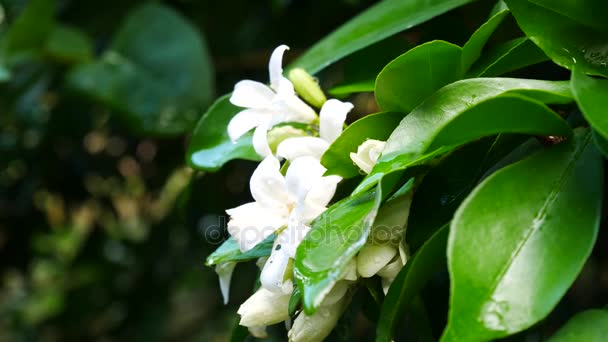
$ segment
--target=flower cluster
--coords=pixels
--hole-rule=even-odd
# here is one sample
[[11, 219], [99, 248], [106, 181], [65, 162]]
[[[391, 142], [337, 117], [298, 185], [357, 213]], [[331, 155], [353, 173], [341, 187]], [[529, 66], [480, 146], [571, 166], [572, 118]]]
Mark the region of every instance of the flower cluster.
[[[325, 176], [326, 169], [320, 162], [322, 155], [342, 133], [347, 115], [353, 108], [353, 104], [333, 99], [327, 100], [315, 81], [301, 69], [289, 74], [293, 81], [283, 76], [282, 57], [288, 47], [282, 44], [272, 52], [269, 64], [270, 85], [248, 80], [237, 82], [230, 100], [234, 105], [244, 108], [228, 123], [228, 135], [234, 142], [253, 129], [253, 148], [263, 159], [250, 178], [250, 191], [254, 201], [225, 211], [229, 214], [228, 231], [244, 253], [271, 237], [275, 239], [270, 257], [260, 259], [260, 288], [239, 308], [240, 324], [247, 327], [254, 336], [264, 337], [266, 326], [282, 322], [292, 326], [288, 334], [290, 341], [320, 341], [330, 333], [350, 300], [349, 291], [358, 277], [381, 276], [386, 290], [406, 261], [405, 252], [389, 245], [366, 245], [348, 266], [342, 280], [336, 283], [321, 304], [316, 313], [310, 316], [300, 313], [292, 324], [288, 309], [294, 286], [292, 267], [298, 246], [310, 229], [311, 222], [326, 210], [334, 195], [341, 178], [337, 176]], [[350, 158], [364, 172], [369, 173], [381, 153], [384, 142], [368, 139]], [[235, 263], [225, 263], [216, 266], [225, 302], [228, 298], [228, 290]], [[299, 129], [303, 123], [310, 129]], [[313, 106], [320, 108], [318, 116]]]

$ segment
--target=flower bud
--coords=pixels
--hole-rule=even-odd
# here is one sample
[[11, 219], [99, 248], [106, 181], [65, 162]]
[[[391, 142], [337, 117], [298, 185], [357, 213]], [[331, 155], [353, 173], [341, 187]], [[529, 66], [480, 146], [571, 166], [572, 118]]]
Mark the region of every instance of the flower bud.
[[357, 268], [358, 272], [362, 277], [367, 278], [373, 276], [390, 262], [397, 253], [397, 248], [386, 244], [382, 245], [366, 245], [362, 248], [357, 256]]
[[267, 137], [269, 146], [272, 151], [276, 152], [278, 147], [280, 143], [289, 138], [300, 137], [304, 137], [308, 134], [303, 130], [295, 128], [289, 125], [283, 125], [285, 126], [280, 126], [272, 128], [268, 133]]
[[348, 263], [343, 272], [340, 279], [352, 281], [356, 281], [358, 277], [357, 272], [357, 266], [356, 259], [351, 259]]
[[400, 257], [401, 256], [397, 256], [394, 260], [378, 271], [377, 273], [380, 277], [387, 278], [395, 278], [403, 267], [404, 266]]
[[224, 304], [227, 304], [229, 299], [229, 293], [231, 280], [234, 268], [235, 268], [236, 264], [235, 262], [228, 262], [224, 263], [221, 263], [216, 266], [215, 270], [218, 275], [219, 280], [220, 284], [220, 288], [223, 298]]
[[[326, 304], [326, 301], [320, 306], [314, 314], [309, 316], [302, 312], [295, 320], [292, 328], [288, 333], [289, 341], [294, 342], [306, 341], [307, 342], [321, 342], [328, 336], [336, 325], [340, 317], [346, 306], [348, 299], [346, 296], [342, 295], [340, 299], [330, 304]], [[342, 291], [342, 286], [340, 286], [337, 290]], [[331, 298], [331, 293], [327, 296]]]
[[323, 92], [320, 88], [318, 82], [309, 74], [305, 70], [297, 68], [290, 71], [288, 77], [291, 82], [292, 82], [297, 93], [306, 101], [317, 108], [321, 108], [325, 102], [326, 98]]
[[263, 288], [261, 288], [242, 304], [237, 312], [241, 316], [240, 325], [248, 327], [257, 327], [275, 324], [283, 321], [289, 318], [288, 307], [291, 294], [274, 293]]
[[377, 162], [380, 155], [385, 146], [386, 142], [372, 139], [368, 139], [357, 148], [357, 153], [350, 153], [350, 158], [361, 170], [367, 174], [369, 174]]

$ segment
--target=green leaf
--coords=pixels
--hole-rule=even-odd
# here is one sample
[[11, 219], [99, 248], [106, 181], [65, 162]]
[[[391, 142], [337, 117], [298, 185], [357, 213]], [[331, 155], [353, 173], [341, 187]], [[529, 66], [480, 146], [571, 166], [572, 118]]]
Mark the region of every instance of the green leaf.
[[310, 315], [314, 313], [328, 291], [340, 278], [348, 263], [364, 245], [369, 235], [382, 199], [382, 192], [379, 187], [374, 191], [365, 192], [355, 196], [348, 197], [334, 204], [313, 221], [311, 225], [312, 229], [297, 248], [294, 266], [294, 274], [298, 285], [302, 292], [302, 298], [305, 312]]
[[608, 117], [606, 111], [608, 107], [608, 79], [597, 79], [585, 75], [577, 66], [573, 69], [571, 84], [573, 93], [576, 101], [581, 110], [583, 115], [593, 128], [605, 138], [608, 138]]
[[350, 153], [357, 151], [358, 146], [368, 139], [374, 139], [384, 141], [389, 137], [392, 131], [399, 123], [404, 116], [404, 113], [394, 112], [384, 112], [366, 116], [356, 121], [347, 127], [343, 132], [332, 144], [324, 154], [321, 160], [322, 164], [327, 168], [326, 174], [331, 175], [338, 175], [344, 178], [351, 178], [360, 175], [359, 169], [350, 158]]
[[500, 135], [496, 137], [488, 137], [462, 147], [444, 158], [425, 175], [416, 191], [409, 217], [406, 235], [406, 241], [411, 251], [415, 252], [421, 246], [440, 228], [451, 220], [454, 213], [460, 204], [475, 186], [487, 170], [494, 165], [522, 142], [525, 138], [520, 136], [508, 135]]
[[213, 80], [212, 65], [204, 42], [198, 30], [172, 9], [159, 4], [152, 3], [139, 7], [131, 13], [119, 30], [110, 49], [102, 60], [78, 66], [69, 74], [69, 84], [76, 89], [108, 105], [118, 112], [124, 115], [125, 121], [138, 132], [155, 135], [176, 135], [190, 130], [200, 115], [201, 110], [209, 103], [213, 94]]
[[351, 20], [313, 46], [290, 66], [302, 68], [312, 74], [316, 73], [327, 66], [356, 51], [375, 43], [396, 33], [410, 28], [455, 8], [475, 0], [384, 0]]
[[462, 49], [462, 65], [461, 70], [466, 72], [481, 55], [482, 50], [490, 37], [509, 13], [509, 9], [504, 9], [493, 15], [490, 19], [474, 32]]
[[31, 0], [27, 5], [22, 12], [3, 37], [0, 44], [1, 58], [6, 65], [11, 66], [23, 58], [30, 57], [39, 53], [53, 29], [54, 23], [54, 1], [50, 0]]
[[605, 341], [608, 334], [608, 310], [593, 309], [578, 314], [568, 321], [566, 325], [561, 328], [558, 332], [549, 339], [549, 342], [576, 342], [580, 341], [591, 342], [598, 342]]
[[93, 57], [93, 44], [85, 34], [77, 29], [61, 25], [55, 27], [46, 43], [45, 51], [54, 58], [67, 62], [83, 62], [89, 60]]
[[595, 131], [593, 131], [593, 137], [595, 144], [598, 149], [604, 156], [604, 157], [608, 158], [608, 139], [605, 138], [601, 135]]
[[429, 153], [438, 153], [441, 148], [446, 152], [453, 150], [456, 146], [482, 137], [500, 133], [519, 133], [549, 135], [570, 135], [570, 129], [564, 121], [540, 102], [551, 103], [566, 103], [572, 101], [568, 82], [558, 82], [503, 78], [481, 78], [458, 81], [442, 88], [434, 94], [403, 119], [391, 135], [379, 160], [372, 171], [357, 188], [356, 192], [367, 190], [384, 176], [393, 172], [403, 170], [415, 165]]
[[384, 341], [389, 342], [394, 339], [394, 333], [405, 312], [412, 303], [412, 301], [427, 282], [446, 262], [445, 249], [446, 249], [449, 226], [445, 225], [426, 242], [413, 256], [399, 273], [393, 282], [384, 300], [380, 315], [376, 332], [376, 341], [380, 342]]
[[606, 13], [608, 13], [608, 3], [604, 0], [578, 0], [574, 1], [570, 0], [530, 0], [530, 2], [551, 10], [567, 17], [581, 24], [596, 28], [604, 31], [608, 31], [608, 21], [606, 21]]
[[468, 77], [490, 77], [499, 76], [518, 69], [545, 61], [549, 59], [542, 50], [535, 45], [528, 37], [523, 37], [508, 41], [496, 47], [485, 54], [476, 62], [467, 74]]
[[263, 241], [247, 252], [241, 252], [238, 242], [232, 237], [229, 238], [209, 256], [207, 257], [206, 264], [208, 266], [216, 265], [228, 262], [237, 262], [246, 261], [262, 257], [266, 257], [270, 255], [272, 250], [275, 234], [272, 234]]
[[390, 63], [381, 71], [376, 80], [375, 91], [376, 100], [383, 111], [395, 111], [408, 113], [436, 91], [445, 85], [462, 78], [461, 61], [461, 47], [442, 41], [432, 41], [413, 48]]
[[578, 130], [574, 137], [568, 141], [551, 147], [524, 160], [502, 169], [486, 179], [474, 190], [457, 211], [451, 224], [448, 246], [448, 263], [451, 279], [451, 300], [448, 326], [445, 332], [442, 341], [489, 340], [506, 336], [524, 330], [548, 315], [577, 277], [592, 249], [596, 239], [601, 211], [602, 185], [602, 160], [591, 142], [591, 132]]
[[332, 88], [328, 91], [332, 96], [341, 97], [345, 97], [354, 93], [373, 92], [375, 87], [375, 82], [374, 78], [369, 80], [359, 81], [350, 83], [346, 83]]
[[[580, 67], [582, 72], [592, 74], [608, 76], [608, 37], [605, 32], [586, 26], [563, 15], [525, 0], [506, 0], [507, 4], [515, 17], [520, 27], [529, 38], [537, 45], [557, 64], [570, 70], [575, 64]], [[606, 5], [596, 5], [596, 8], [590, 8], [589, 11], [595, 11], [605, 17], [601, 9]]]
[[243, 109], [230, 104], [230, 93], [218, 99], [201, 119], [194, 130], [189, 144], [186, 158], [190, 166], [194, 168], [206, 171], [216, 171], [227, 162], [234, 159], [243, 159], [256, 161], [261, 159], [254, 149], [252, 145], [252, 134], [250, 133], [240, 138], [234, 143], [231, 142], [227, 132], [227, 126], [233, 116]]

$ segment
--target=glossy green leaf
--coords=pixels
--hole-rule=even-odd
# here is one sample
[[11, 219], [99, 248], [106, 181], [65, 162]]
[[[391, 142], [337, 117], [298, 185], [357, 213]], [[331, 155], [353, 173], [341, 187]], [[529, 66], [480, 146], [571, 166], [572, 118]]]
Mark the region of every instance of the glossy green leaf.
[[34, 55], [40, 52], [45, 43], [52, 31], [55, 23], [54, 16], [54, 0], [33, 0], [30, 1], [10, 28], [2, 38], [0, 45], [1, 59], [3, 63], [10, 66], [19, 62], [20, 59]]
[[323, 69], [327, 66], [354, 52], [377, 42], [394, 34], [412, 27], [474, 0], [384, 0], [357, 16], [317, 43], [293, 63], [292, 67], [302, 68], [313, 74]]
[[404, 113], [394, 112], [384, 112], [366, 116], [356, 121], [347, 127], [343, 132], [332, 144], [322, 157], [321, 162], [327, 169], [326, 175], [338, 175], [344, 178], [351, 178], [360, 175], [359, 169], [350, 158], [350, 153], [357, 151], [358, 146], [368, 139], [374, 139], [384, 141], [389, 137], [392, 131], [399, 123], [404, 116]]
[[413, 48], [390, 63], [383, 69], [376, 79], [375, 92], [376, 99], [381, 109], [387, 111], [395, 111], [408, 113], [443, 86], [462, 78], [461, 59], [461, 47], [442, 41], [432, 41]]
[[458, 209], [451, 224], [448, 246], [448, 263], [451, 279], [451, 296], [449, 322], [442, 341], [490, 340], [522, 331], [545, 317], [559, 301], [577, 277], [592, 249], [596, 239], [601, 211], [602, 185], [602, 161], [591, 140], [590, 132], [579, 129], [573, 138], [496, 172], [477, 187]]
[[194, 168], [206, 171], [216, 171], [227, 162], [234, 159], [260, 160], [260, 158], [253, 148], [252, 143], [252, 134], [250, 133], [242, 137], [234, 143], [230, 139], [227, 132], [227, 126], [232, 117], [242, 109], [231, 104], [229, 100], [231, 95], [229, 94], [218, 99], [201, 119], [194, 130], [189, 144], [186, 158], [190, 166]]
[[601, 30], [608, 31], [608, 22], [606, 19], [606, 13], [608, 13], [608, 3], [604, 0], [578, 0], [574, 1], [570, 0], [530, 0], [530, 2], [551, 10], [567, 17], [579, 23]]
[[608, 117], [607, 113], [608, 105], [608, 79], [593, 78], [585, 75], [578, 67], [575, 67], [572, 73], [572, 78], [571, 83], [572, 89], [575, 99], [585, 118], [597, 132], [601, 134], [603, 137], [608, 138]]
[[213, 78], [211, 61], [204, 42], [197, 29], [172, 9], [153, 3], [141, 6], [131, 13], [118, 32], [111, 47], [102, 60], [78, 66], [69, 74], [69, 84], [76, 89], [110, 106], [119, 113], [124, 114], [125, 121], [134, 129], [145, 134], [164, 135], [175, 135], [190, 130], [213, 95]]
[[237, 241], [234, 238], [230, 237], [210, 255], [207, 258], [206, 265], [210, 266], [228, 262], [240, 262], [269, 256], [271, 253], [274, 241], [275, 235], [271, 234], [270, 236], [250, 250], [246, 252], [242, 253]]
[[[556, 64], [569, 69], [575, 64], [579, 66], [582, 72], [608, 76], [608, 35], [604, 32], [586, 26], [566, 16], [532, 3], [527, 0], [506, 0], [507, 4], [515, 17], [520, 27], [528, 37], [544, 51]], [[605, 16], [601, 11], [603, 5], [590, 10], [600, 13]]]
[[549, 59], [542, 50], [535, 45], [528, 37], [523, 37], [508, 41], [496, 47], [485, 54], [475, 63], [467, 74], [468, 77], [490, 77], [499, 76], [518, 69], [545, 61]]
[[[568, 82], [557, 82], [503, 78], [479, 78], [459, 81], [444, 87], [434, 94], [403, 119], [388, 139], [387, 144], [378, 162], [372, 171], [357, 188], [357, 192], [368, 189], [386, 175], [415, 165], [425, 154], [434, 153], [433, 148], [438, 149], [443, 146], [446, 152], [463, 143], [486, 136], [505, 132], [548, 135], [569, 135], [570, 130], [564, 121], [540, 102], [551, 103], [566, 103], [572, 100]], [[515, 106], [518, 110], [508, 107]], [[503, 98], [506, 93], [510, 95]]]
[[503, 10], [495, 14], [485, 23], [481, 27], [477, 29], [467, 42], [462, 49], [462, 65], [461, 69], [466, 72], [481, 55], [482, 50], [490, 37], [509, 13], [509, 9], [503, 9]]
[[608, 311], [606, 310], [594, 309], [596, 310], [589, 310], [578, 314], [571, 319], [554, 335], [549, 340], [549, 342], [577, 342], [581, 341], [590, 342], [600, 342], [605, 341], [608, 335]]
[[321, 302], [328, 291], [340, 278], [348, 263], [364, 245], [369, 235], [382, 199], [382, 191], [376, 190], [345, 198], [333, 205], [312, 222], [311, 230], [297, 248], [294, 266], [294, 273], [297, 283], [301, 290], [304, 309], [307, 314], [312, 314]]
[[446, 249], [449, 226], [445, 225], [432, 236], [408, 261], [405, 266], [399, 273], [391, 285], [383, 303], [376, 332], [376, 341], [380, 342], [384, 341], [389, 342], [394, 339], [394, 333], [405, 312], [412, 303], [412, 301], [427, 282], [446, 262], [445, 249]]
[[59, 60], [67, 62], [83, 62], [93, 58], [93, 44], [89, 38], [82, 32], [74, 28], [61, 25], [57, 25], [52, 32], [46, 43], [45, 49], [47, 54]]
[[504, 134], [497, 137], [487, 137], [458, 149], [443, 159], [426, 174], [417, 188], [410, 213], [406, 235], [406, 242], [413, 253], [424, 244], [436, 231], [451, 220], [454, 213], [460, 204], [487, 171], [519, 145], [526, 138], [521, 136]]

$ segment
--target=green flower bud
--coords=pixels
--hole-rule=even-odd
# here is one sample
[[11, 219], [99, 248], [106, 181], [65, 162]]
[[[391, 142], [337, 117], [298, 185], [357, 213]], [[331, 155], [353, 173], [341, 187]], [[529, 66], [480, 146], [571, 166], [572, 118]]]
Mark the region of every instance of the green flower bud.
[[320, 109], [327, 99], [324, 94], [315, 78], [314, 78], [304, 70], [298, 68], [290, 71], [288, 77], [293, 84], [295, 89], [299, 96], [312, 105]]
[[272, 128], [268, 133], [267, 137], [269, 146], [271, 151], [275, 152], [279, 144], [283, 141], [289, 138], [298, 137], [303, 137], [308, 135], [304, 130], [298, 129], [288, 125], [284, 125], [286, 126], [281, 126]]

